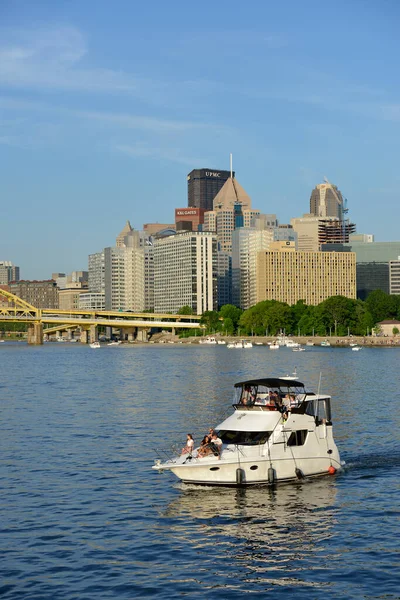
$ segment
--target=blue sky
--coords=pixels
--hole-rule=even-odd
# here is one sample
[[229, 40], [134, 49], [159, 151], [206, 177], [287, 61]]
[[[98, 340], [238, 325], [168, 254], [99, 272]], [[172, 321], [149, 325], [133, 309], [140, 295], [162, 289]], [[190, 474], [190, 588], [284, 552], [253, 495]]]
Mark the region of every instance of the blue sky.
[[238, 180], [252, 198], [254, 208], [276, 214], [282, 223], [309, 211], [310, 190], [326, 176], [348, 197], [349, 216], [361, 233], [374, 233], [376, 241], [399, 241], [400, 199], [400, 174], [398, 163], [400, 140], [400, 86], [398, 74], [400, 4], [395, 0], [352, 0], [327, 3], [312, 0], [187, 2], [174, 1], [98, 0], [1, 0], [0, 5], [0, 183], [1, 213], [0, 260], [11, 260], [20, 266], [23, 278], [49, 278], [52, 272], [87, 269], [87, 255], [112, 244], [128, 218], [137, 229], [145, 222], [173, 222], [175, 208], [187, 205], [186, 175], [193, 167], [228, 168], [231, 151]]

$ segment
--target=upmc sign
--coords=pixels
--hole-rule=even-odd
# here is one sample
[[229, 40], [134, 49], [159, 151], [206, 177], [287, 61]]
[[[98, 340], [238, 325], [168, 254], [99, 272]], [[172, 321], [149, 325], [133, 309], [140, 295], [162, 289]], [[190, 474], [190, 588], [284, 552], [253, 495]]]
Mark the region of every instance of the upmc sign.
[[221, 175], [220, 172], [216, 172], [206, 171], [205, 173], [206, 177], [209, 177], [220, 178]]

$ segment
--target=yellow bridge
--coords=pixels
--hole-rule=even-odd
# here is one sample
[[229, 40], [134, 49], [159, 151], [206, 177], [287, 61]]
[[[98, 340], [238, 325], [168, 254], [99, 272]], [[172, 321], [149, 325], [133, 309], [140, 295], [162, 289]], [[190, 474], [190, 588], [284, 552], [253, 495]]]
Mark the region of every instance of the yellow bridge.
[[[0, 289], [0, 321], [21, 322], [28, 323], [28, 344], [43, 344], [43, 335], [49, 335], [73, 329], [80, 329], [82, 342], [92, 342], [98, 340], [98, 326], [120, 328], [130, 340], [147, 341], [150, 328], [170, 329], [175, 334], [175, 328], [197, 329], [202, 327], [198, 320], [198, 316], [192, 315], [180, 315], [94, 310], [75, 310], [69, 311], [57, 309], [39, 309], [7, 291]], [[42, 327], [46, 324], [47, 328]]]

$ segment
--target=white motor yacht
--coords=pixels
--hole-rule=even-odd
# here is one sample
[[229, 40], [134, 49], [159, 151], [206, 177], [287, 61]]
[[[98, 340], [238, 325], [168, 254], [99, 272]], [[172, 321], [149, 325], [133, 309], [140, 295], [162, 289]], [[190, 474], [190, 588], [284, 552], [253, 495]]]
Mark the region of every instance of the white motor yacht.
[[200, 344], [216, 345], [217, 343], [216, 338], [214, 337], [207, 337], [206, 339], [202, 340], [199, 341]]
[[107, 345], [110, 346], [120, 346], [122, 344], [121, 340], [117, 340], [119, 341], [113, 341], [108, 343]]
[[269, 345], [269, 349], [272, 350], [279, 350], [280, 346], [278, 343], [270, 343]]
[[207, 451], [196, 449], [192, 453], [174, 457], [164, 461], [158, 459], [152, 468], [161, 471], [171, 470], [182, 482], [209, 485], [230, 485], [237, 486], [281, 482], [335, 473], [342, 468], [339, 453], [333, 438], [331, 414], [331, 397], [306, 391], [305, 385], [289, 375], [287, 378], [270, 378], [246, 381], [235, 384], [234, 412], [216, 427], [222, 446], [210, 444]]
[[101, 347], [99, 342], [97, 341], [90, 343], [90, 348], [96, 349]]

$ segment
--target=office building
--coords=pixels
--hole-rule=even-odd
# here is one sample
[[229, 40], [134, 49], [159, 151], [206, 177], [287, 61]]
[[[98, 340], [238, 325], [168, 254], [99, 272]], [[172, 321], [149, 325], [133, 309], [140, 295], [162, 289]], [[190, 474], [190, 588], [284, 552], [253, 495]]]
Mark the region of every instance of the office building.
[[104, 294], [105, 288], [105, 272], [104, 251], [100, 252], [89, 255], [88, 262], [88, 288], [91, 293], [97, 293]]
[[118, 235], [116, 239], [116, 247], [125, 247], [125, 243], [124, 241], [126, 236], [130, 234], [133, 230], [129, 221], [130, 220], [127, 220], [125, 225], [121, 232]]
[[182, 306], [190, 306], [195, 314], [201, 314], [207, 310], [217, 310], [217, 243], [216, 236], [208, 232], [184, 232], [156, 239], [154, 243], [154, 311], [164, 313], [169, 312], [176, 313]]
[[344, 218], [344, 215], [347, 210], [345, 206], [345, 201], [341, 193], [336, 186], [329, 183], [329, 181], [316, 186], [312, 191], [310, 199], [310, 214], [314, 216], [326, 218], [327, 217], [333, 217], [339, 219], [341, 222]]
[[104, 280], [105, 310], [121, 310], [123, 311], [127, 309], [125, 291], [125, 247], [108, 247], [104, 249]]
[[217, 298], [218, 308], [224, 305], [232, 303], [232, 258], [230, 254], [222, 251], [217, 250]]
[[205, 212], [203, 208], [175, 208], [175, 227], [177, 231], [180, 229], [179, 224], [184, 223], [190, 222], [191, 224], [190, 228], [186, 226], [185, 229], [192, 231], [199, 231], [204, 222], [204, 214]]
[[354, 252], [356, 256], [357, 296], [364, 301], [371, 291], [379, 289], [386, 293], [390, 293], [390, 261], [397, 261], [400, 254], [400, 242], [352, 242], [344, 244], [326, 244], [322, 249], [323, 251], [334, 252]]
[[265, 229], [249, 228], [240, 228], [235, 230], [232, 234], [232, 303], [243, 309], [247, 309], [257, 303], [257, 256], [260, 251], [272, 250], [273, 248], [280, 249], [296, 249], [296, 236], [292, 229], [267, 226]]
[[59, 289], [59, 308], [62, 310], [78, 310], [80, 307], [80, 295], [87, 293], [87, 288], [88, 287], [84, 288], [80, 288], [70, 289]]
[[389, 261], [389, 294], [400, 295], [400, 255], [397, 260]]
[[[225, 183], [231, 176], [230, 171], [224, 171], [212, 169], [195, 169], [190, 172], [187, 177], [188, 187], [188, 207], [203, 209], [205, 211], [213, 210], [213, 203], [214, 199]], [[231, 175], [235, 176], [234, 171]]]
[[27, 281], [21, 280], [17, 282], [11, 282], [9, 285], [10, 292], [37, 308], [45, 308], [54, 309], [59, 308], [58, 303], [58, 289], [55, 280], [35, 281]]
[[84, 292], [79, 295], [79, 310], [105, 310], [105, 293], [88, 292]]
[[214, 199], [213, 210], [205, 213], [204, 220], [203, 230], [216, 233], [218, 242], [219, 249], [230, 254], [232, 251], [232, 232], [236, 229], [243, 227], [250, 227], [253, 223], [261, 214], [259, 210], [252, 209], [251, 204], [251, 199], [236, 179], [229, 178]]
[[372, 234], [360, 234], [354, 233], [349, 235], [349, 243], [357, 242], [370, 243], [374, 242], [374, 235]]
[[320, 250], [323, 244], [332, 243], [345, 243], [349, 241], [349, 235], [355, 231], [355, 225], [347, 220], [340, 220], [335, 217], [320, 217], [306, 214], [301, 217], [291, 219], [291, 224], [298, 237], [298, 247], [299, 251], [316, 251]]
[[12, 281], [18, 281], [20, 278], [20, 268], [9, 261], [0, 261], [0, 285], [6, 285]]
[[267, 251], [259, 252], [257, 256], [257, 302], [265, 300], [276, 300], [292, 305], [301, 300], [310, 305], [317, 305], [331, 296], [341, 295], [350, 298], [356, 298], [356, 280], [355, 253], [319, 252], [292, 251]]

